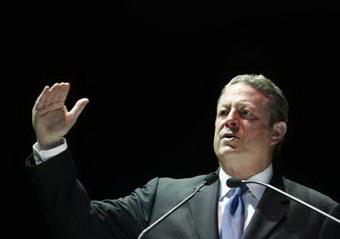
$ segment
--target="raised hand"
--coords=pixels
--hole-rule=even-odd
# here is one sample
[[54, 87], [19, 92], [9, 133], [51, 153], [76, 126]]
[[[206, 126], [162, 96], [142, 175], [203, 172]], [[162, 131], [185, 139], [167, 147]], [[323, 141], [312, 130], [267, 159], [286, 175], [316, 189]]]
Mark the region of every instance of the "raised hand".
[[56, 146], [60, 143], [62, 139], [70, 130], [89, 101], [87, 98], [83, 98], [77, 101], [71, 111], [68, 111], [65, 105], [65, 101], [70, 89], [70, 84], [62, 82], [63, 83], [55, 83], [52, 87], [46, 86], [38, 97], [32, 110], [32, 123], [40, 149], [48, 149]]

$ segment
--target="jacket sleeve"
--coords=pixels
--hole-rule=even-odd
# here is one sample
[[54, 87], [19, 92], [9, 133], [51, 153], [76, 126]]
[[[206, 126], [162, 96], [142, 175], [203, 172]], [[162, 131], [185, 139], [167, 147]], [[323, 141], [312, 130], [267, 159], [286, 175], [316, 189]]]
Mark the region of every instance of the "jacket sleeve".
[[28, 167], [28, 170], [48, 224], [53, 238], [74, 239], [110, 239], [135, 239], [138, 235], [148, 224], [154, 201], [154, 197], [158, 182], [158, 178], [153, 179], [143, 187], [137, 189], [128, 196], [114, 200], [91, 201], [88, 196], [85, 189], [76, 177], [76, 171], [72, 160], [68, 150], [40, 165]]
[[[320, 239], [335, 239], [340, 238], [340, 224], [328, 218], [327, 218], [321, 230], [320, 237]], [[333, 208], [330, 212], [331, 215], [338, 219], [340, 219], [340, 204], [337, 204], [337, 206]]]

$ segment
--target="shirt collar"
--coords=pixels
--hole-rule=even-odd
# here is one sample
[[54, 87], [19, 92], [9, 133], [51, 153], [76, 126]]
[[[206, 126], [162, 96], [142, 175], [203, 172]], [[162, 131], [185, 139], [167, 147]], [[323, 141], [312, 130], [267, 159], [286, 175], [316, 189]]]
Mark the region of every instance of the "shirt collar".
[[[246, 180], [263, 182], [264, 183], [268, 183], [271, 181], [273, 174], [273, 167], [271, 163], [267, 168], [257, 174], [252, 176]], [[219, 174], [219, 178], [221, 187], [220, 188], [220, 195], [219, 199], [222, 200], [227, 194], [230, 190], [232, 188], [229, 188], [226, 184], [226, 182], [231, 176], [227, 174], [220, 167]], [[247, 188], [248, 187], [250, 192], [255, 196], [257, 200], [260, 200], [265, 190], [265, 187], [261, 185], [255, 184], [247, 184]]]

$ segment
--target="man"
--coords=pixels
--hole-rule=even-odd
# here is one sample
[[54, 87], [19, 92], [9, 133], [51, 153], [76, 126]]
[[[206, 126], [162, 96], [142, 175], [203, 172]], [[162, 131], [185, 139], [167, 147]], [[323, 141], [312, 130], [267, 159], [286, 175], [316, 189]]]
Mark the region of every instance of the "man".
[[[253, 180], [271, 184], [327, 212], [339, 212], [339, 205], [329, 197], [284, 178], [273, 171], [272, 161], [274, 153], [278, 152], [287, 130], [288, 104], [283, 92], [272, 82], [262, 75], [241, 75], [235, 77], [224, 87], [218, 101], [215, 124], [214, 149], [220, 165], [218, 172], [219, 180], [205, 186], [189, 201], [179, 208], [162, 222], [145, 234], [145, 238], [156, 238], [160, 239], [175, 238], [185, 239], [190, 238], [213, 239], [224, 238], [315, 238], [337, 236], [334, 228], [338, 226], [319, 213], [288, 199], [280, 194], [255, 184], [249, 184], [237, 193], [225, 184], [230, 177]], [[76, 176], [75, 169], [64, 137], [72, 127], [89, 100], [80, 98], [70, 112], [65, 108], [65, 101], [71, 86], [67, 83], [56, 83], [50, 88], [46, 86], [37, 99], [32, 111], [32, 120], [37, 142], [33, 147], [33, 155], [29, 169], [53, 235], [57, 238], [137, 238], [142, 231], [194, 191], [195, 187], [201, 183], [205, 175], [184, 179], [154, 178], [142, 188], [136, 189], [131, 195], [115, 200], [91, 201]]]

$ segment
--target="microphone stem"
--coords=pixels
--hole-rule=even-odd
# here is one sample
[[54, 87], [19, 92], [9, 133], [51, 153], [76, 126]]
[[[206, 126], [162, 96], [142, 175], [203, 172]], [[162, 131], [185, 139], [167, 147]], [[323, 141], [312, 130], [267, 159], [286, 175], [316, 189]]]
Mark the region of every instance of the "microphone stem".
[[201, 183], [201, 184], [196, 187], [195, 191], [188, 196], [180, 202], [180, 203], [170, 210], [165, 214], [150, 225], [142, 231], [140, 235], [139, 235], [137, 239], [141, 239], [144, 234], [145, 234], [151, 229], [165, 218], [174, 212], [178, 208], [190, 199], [206, 184], [206, 180]]
[[301, 200], [291, 195], [290, 195], [283, 191], [279, 189], [272, 186], [272, 185], [260, 182], [254, 181], [241, 180], [243, 184], [244, 183], [253, 183], [258, 184], [263, 186], [268, 187], [278, 192], [283, 194], [287, 197], [310, 208], [311, 209], [318, 212], [319, 213], [331, 219], [340, 224], [340, 220], [313, 206], [308, 204]]

